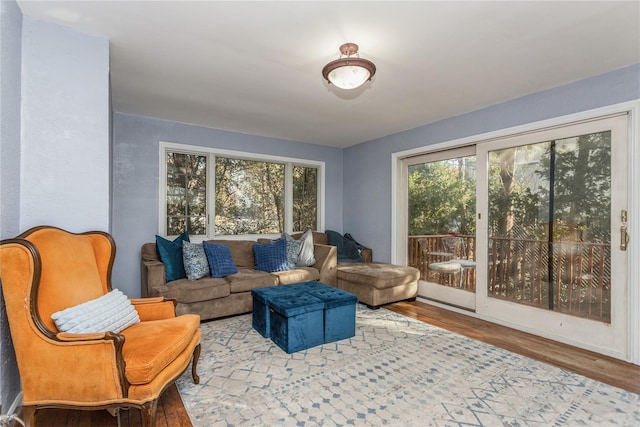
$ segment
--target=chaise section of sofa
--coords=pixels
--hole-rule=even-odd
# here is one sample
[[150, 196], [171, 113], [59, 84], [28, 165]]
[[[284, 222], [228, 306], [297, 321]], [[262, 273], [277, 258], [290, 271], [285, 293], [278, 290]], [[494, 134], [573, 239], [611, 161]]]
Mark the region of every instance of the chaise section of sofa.
[[[255, 262], [253, 246], [257, 242], [246, 240], [210, 240], [210, 242], [228, 245], [235, 264], [238, 268], [238, 272], [222, 278], [205, 277], [192, 281], [185, 278], [165, 283], [165, 267], [160, 258], [155, 243], [145, 243], [141, 249], [141, 296], [163, 296], [177, 300], [176, 313], [181, 314], [191, 313], [200, 315], [202, 320], [212, 319], [250, 312], [252, 308], [251, 289], [272, 286], [284, 285], [307, 281], [319, 281], [335, 287], [337, 282], [336, 271], [337, 259], [336, 248], [326, 245], [326, 236], [322, 244], [324, 233], [314, 232], [314, 255], [316, 262], [312, 267], [298, 267], [292, 270], [272, 273], [254, 270]], [[292, 236], [298, 240], [302, 233]]]

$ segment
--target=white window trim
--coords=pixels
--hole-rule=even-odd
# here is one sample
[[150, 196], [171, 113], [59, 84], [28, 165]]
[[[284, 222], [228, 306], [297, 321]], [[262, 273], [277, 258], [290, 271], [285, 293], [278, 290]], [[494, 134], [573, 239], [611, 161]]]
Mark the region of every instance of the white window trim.
[[293, 220], [292, 216], [293, 208], [293, 189], [290, 185], [294, 166], [314, 167], [318, 169], [317, 184], [317, 230], [324, 230], [325, 208], [325, 162], [305, 159], [246, 152], [160, 141], [159, 146], [159, 183], [158, 194], [159, 198], [158, 225], [158, 234], [167, 237], [166, 230], [166, 151], [207, 156], [207, 212], [208, 216], [207, 227], [207, 235], [201, 238], [195, 237], [194, 242], [210, 239], [248, 240], [256, 240], [260, 238], [274, 238], [279, 236], [274, 234], [268, 234], [220, 235], [216, 236], [212, 226], [213, 218], [215, 218], [215, 203], [212, 207], [209, 202], [215, 200], [215, 176], [210, 166], [215, 164], [215, 156], [246, 160], [271, 162], [285, 164], [285, 202], [284, 209], [285, 231], [291, 234]]

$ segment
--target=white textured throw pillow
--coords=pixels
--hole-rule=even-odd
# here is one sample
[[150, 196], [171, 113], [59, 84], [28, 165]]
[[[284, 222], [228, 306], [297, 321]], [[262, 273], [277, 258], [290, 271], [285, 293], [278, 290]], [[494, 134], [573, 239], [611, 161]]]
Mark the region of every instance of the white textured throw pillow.
[[117, 289], [113, 289], [112, 291], [98, 298], [52, 314], [51, 316], [59, 331], [73, 333], [94, 333], [112, 331], [110, 332], [118, 333], [130, 326], [140, 322], [139, 315], [125, 294]]

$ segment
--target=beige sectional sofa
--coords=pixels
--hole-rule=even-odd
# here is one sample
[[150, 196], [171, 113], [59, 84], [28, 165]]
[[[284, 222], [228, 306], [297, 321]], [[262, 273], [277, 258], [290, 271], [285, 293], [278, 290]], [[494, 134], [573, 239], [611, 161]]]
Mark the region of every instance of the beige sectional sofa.
[[420, 271], [413, 267], [404, 266], [385, 263], [371, 262], [373, 263], [354, 263], [338, 264], [337, 270], [337, 287], [358, 296], [359, 302], [365, 304], [370, 308], [376, 309], [383, 305], [400, 301], [414, 301], [417, 295]]
[[[220, 243], [228, 245], [239, 272], [222, 278], [205, 277], [191, 282], [186, 278], [165, 283], [165, 268], [160, 259], [155, 243], [147, 243], [142, 246], [141, 251], [142, 264], [141, 269], [142, 297], [161, 296], [177, 300], [176, 313], [181, 314], [191, 313], [200, 315], [202, 320], [218, 318], [236, 314], [247, 313], [252, 310], [252, 302], [251, 289], [261, 287], [283, 285], [307, 281], [318, 281], [333, 286], [337, 284], [336, 272], [337, 256], [335, 247], [328, 245], [325, 233], [313, 232], [315, 264], [310, 267], [300, 267], [287, 271], [268, 273], [254, 269], [255, 263], [253, 248], [255, 241], [239, 240], [211, 240], [212, 243]], [[299, 239], [302, 234], [293, 234], [294, 238]]]

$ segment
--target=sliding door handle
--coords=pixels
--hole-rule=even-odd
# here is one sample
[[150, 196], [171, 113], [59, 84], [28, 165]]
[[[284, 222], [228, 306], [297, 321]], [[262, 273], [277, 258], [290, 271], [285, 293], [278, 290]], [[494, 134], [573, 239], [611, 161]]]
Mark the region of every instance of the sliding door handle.
[[627, 246], [629, 242], [629, 236], [627, 230], [627, 226], [623, 224], [620, 228], [621, 238], [620, 248], [623, 252], [627, 250]]

